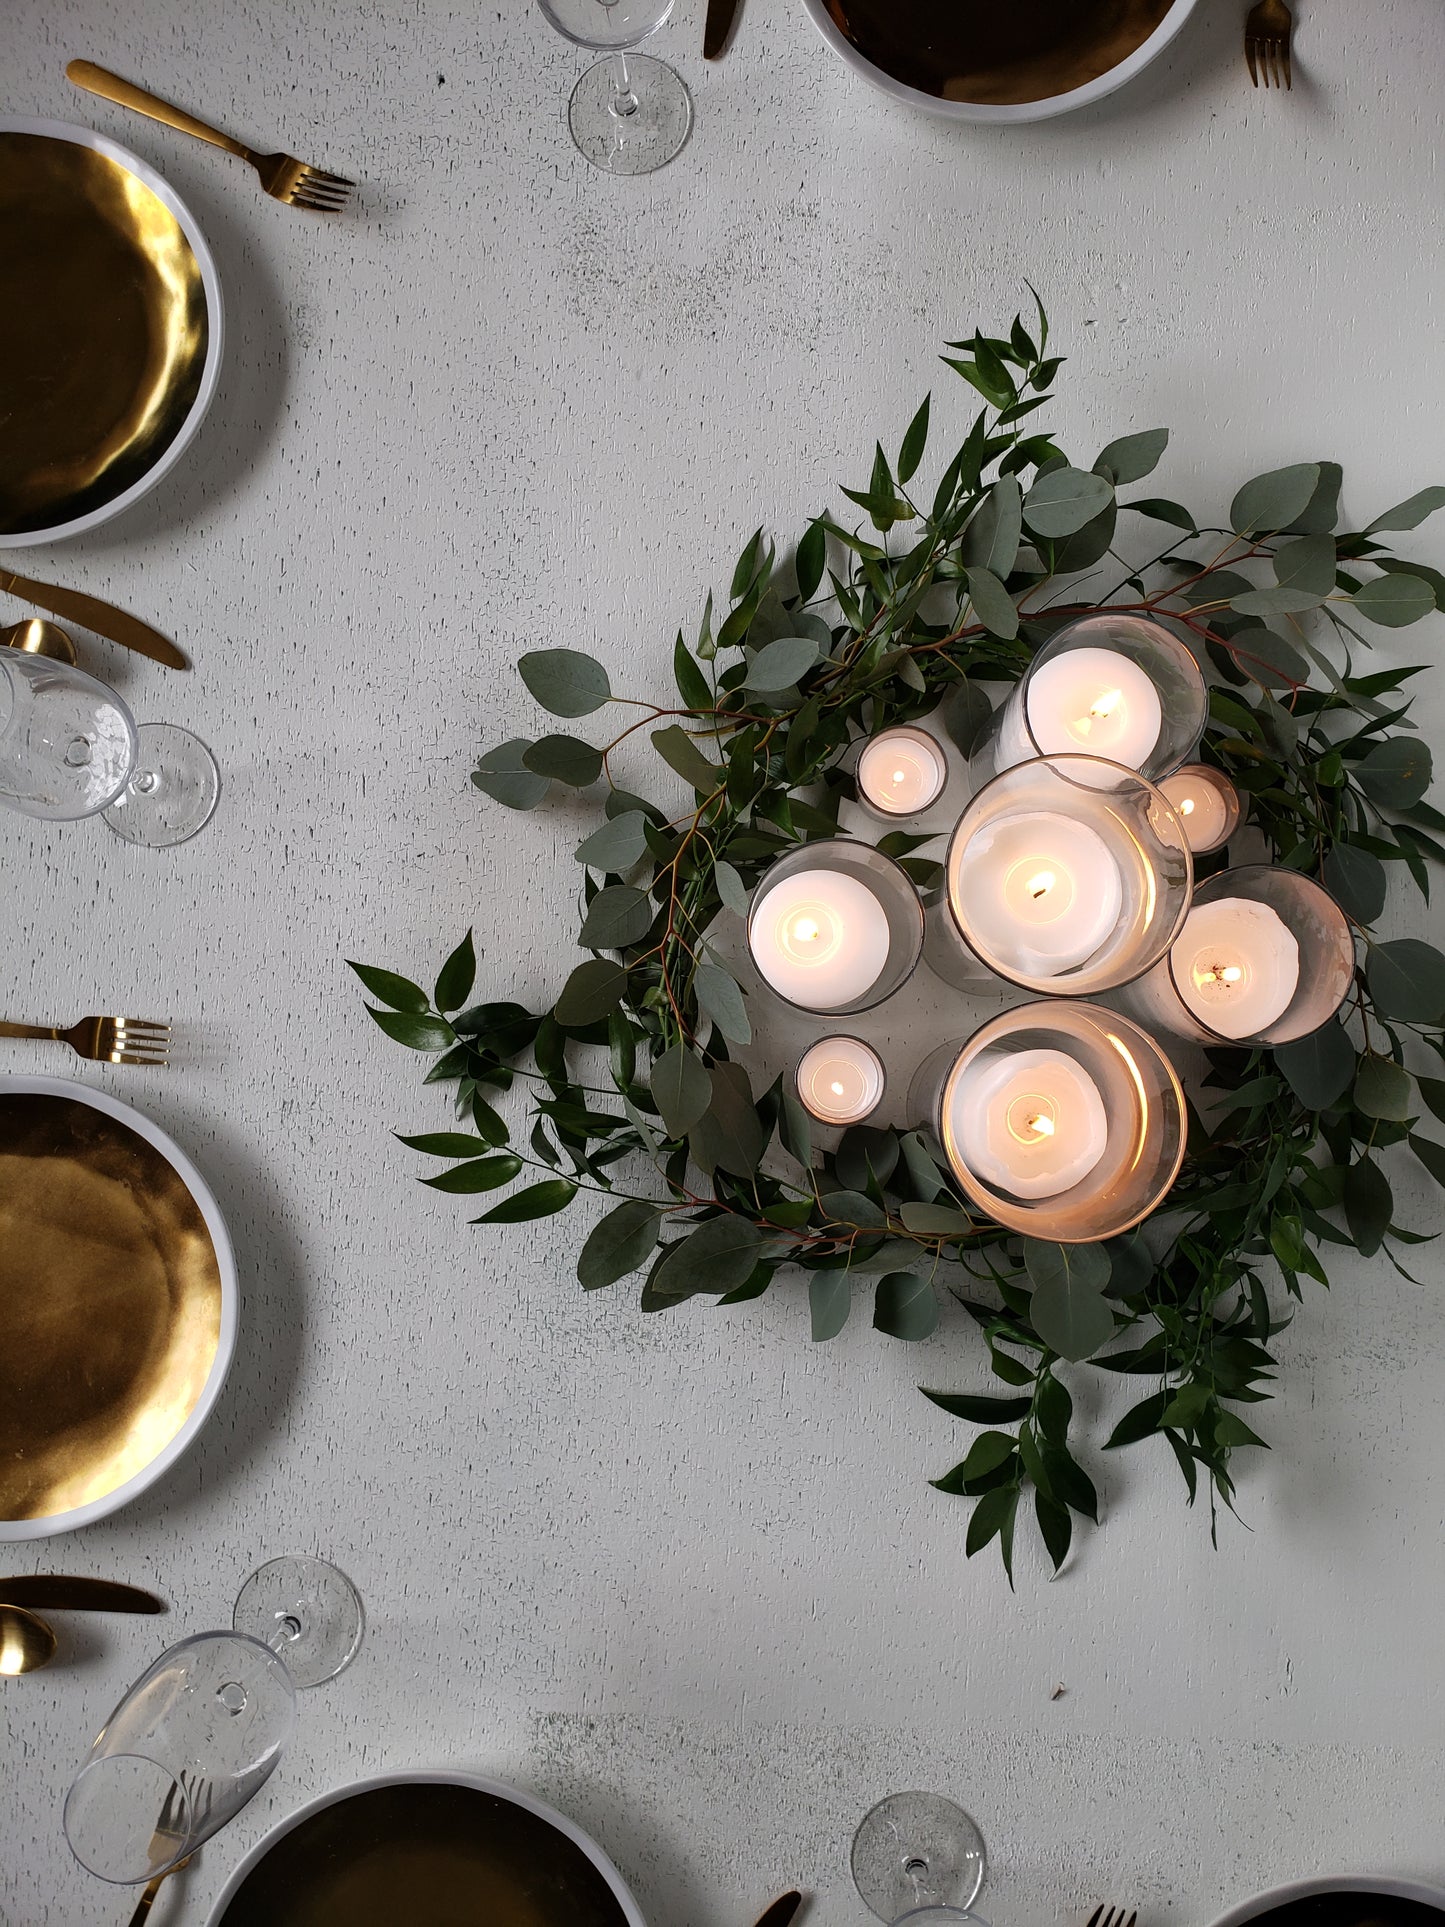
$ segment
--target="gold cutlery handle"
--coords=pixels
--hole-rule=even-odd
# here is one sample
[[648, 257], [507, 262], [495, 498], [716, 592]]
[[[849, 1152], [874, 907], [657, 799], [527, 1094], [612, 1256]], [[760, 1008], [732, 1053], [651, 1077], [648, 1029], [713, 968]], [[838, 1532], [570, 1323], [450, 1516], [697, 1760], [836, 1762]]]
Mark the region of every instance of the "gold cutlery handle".
[[0, 1036], [14, 1038], [50, 1040], [59, 1041], [61, 1034], [57, 1028], [4, 1021], [0, 1021]]
[[157, 96], [89, 61], [73, 60], [66, 66], [67, 77], [75, 84], [95, 94], [141, 113], [176, 130], [193, 136], [248, 161], [256, 159], [242, 143]]

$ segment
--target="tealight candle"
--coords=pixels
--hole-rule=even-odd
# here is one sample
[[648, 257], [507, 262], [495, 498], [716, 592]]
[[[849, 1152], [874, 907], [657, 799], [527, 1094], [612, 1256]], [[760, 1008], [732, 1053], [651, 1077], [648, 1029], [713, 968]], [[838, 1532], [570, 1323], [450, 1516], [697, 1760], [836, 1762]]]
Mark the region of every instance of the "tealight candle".
[[1033, 755], [1086, 754], [1140, 770], [1159, 741], [1164, 714], [1154, 683], [1145, 670], [1119, 651], [1084, 645], [1038, 662], [1028, 681], [1022, 705], [1011, 705], [1000, 732], [999, 765], [1008, 767]]
[[1082, 1181], [1101, 1162], [1109, 1140], [1105, 1105], [1097, 1084], [1080, 1063], [1058, 1049], [1033, 1049], [1014, 1052], [987, 1052], [963, 1069], [951, 1092], [953, 1136], [964, 1164], [981, 1183], [1022, 1199], [1054, 1198]]
[[1028, 811], [1005, 817], [978, 830], [961, 853], [955, 877], [956, 903], [983, 952], [1011, 959], [1024, 976], [1054, 976], [1088, 961], [1115, 931], [1123, 904], [1123, 882], [1118, 862], [1100, 834], [1087, 825], [1052, 811]]
[[1178, 814], [1191, 850], [1197, 855], [1216, 850], [1227, 841], [1238, 823], [1240, 815], [1239, 795], [1235, 787], [1223, 773], [1207, 765], [1191, 763], [1162, 781], [1159, 787]]
[[1233, 1039], [1257, 1036], [1268, 1030], [1291, 1004], [1300, 982], [1300, 945], [1277, 912], [1267, 904], [1235, 896], [1197, 904], [1186, 919], [1172, 957], [1173, 976], [1180, 997], [1192, 1016], [1217, 1034]]
[[901, 726], [884, 731], [867, 741], [860, 755], [855, 776], [861, 802], [876, 812], [890, 816], [909, 816], [928, 808], [940, 796], [948, 776], [947, 760], [940, 744], [923, 730]]
[[824, 1124], [840, 1126], [858, 1125], [873, 1113], [882, 1099], [885, 1083], [884, 1067], [877, 1053], [861, 1039], [845, 1036], [830, 1036], [812, 1045], [799, 1061], [794, 1077], [799, 1098], [811, 1115]]
[[807, 1010], [825, 1011], [856, 1003], [879, 981], [888, 960], [890, 937], [888, 919], [881, 900], [857, 877], [834, 869], [798, 869], [769, 888], [765, 882], [749, 922], [748, 941], [754, 963], [764, 980], [783, 997]]

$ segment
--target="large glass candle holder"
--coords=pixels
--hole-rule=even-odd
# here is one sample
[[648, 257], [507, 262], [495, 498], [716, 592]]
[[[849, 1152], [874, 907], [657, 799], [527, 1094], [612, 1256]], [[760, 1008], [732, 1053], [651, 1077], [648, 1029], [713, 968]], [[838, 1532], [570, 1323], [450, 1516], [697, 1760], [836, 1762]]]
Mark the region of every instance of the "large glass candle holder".
[[953, 833], [945, 867], [945, 901], [930, 914], [927, 955], [931, 967], [947, 981], [966, 989], [985, 971], [1034, 991], [1058, 995], [1090, 995], [1141, 975], [1167, 951], [1185, 920], [1192, 886], [1192, 860], [1181, 821], [1156, 787], [1130, 769], [1092, 757], [1036, 758], [998, 775], [970, 802]]
[[962, 1047], [946, 1044], [922, 1062], [910, 1090], [909, 1115], [938, 1139], [954, 1177], [970, 1201], [993, 1220], [1023, 1235], [1056, 1242], [1091, 1242], [1121, 1234], [1152, 1212], [1173, 1185], [1187, 1141], [1185, 1104], [1178, 1078], [1160, 1047], [1132, 1021], [1093, 1003], [1038, 1001], [1009, 1010], [986, 1022]]
[[755, 887], [746, 930], [751, 958], [764, 982], [783, 1000], [808, 1012], [846, 1014], [866, 1010], [894, 993], [910, 975], [921, 953], [924, 933], [923, 910], [914, 886], [895, 862], [867, 844], [840, 837], [804, 845], [774, 863]]
[[1204, 678], [1190, 650], [1164, 624], [1139, 616], [1103, 610], [1061, 629], [1034, 657], [981, 744], [974, 760], [980, 777], [1009, 769], [1034, 757], [1081, 753], [1121, 764], [1156, 782], [1188, 760], [1201, 740], [1208, 707]]
[[1129, 1012], [1151, 1026], [1201, 1044], [1284, 1045], [1314, 1032], [1336, 1014], [1352, 986], [1355, 964], [1353, 935], [1343, 911], [1319, 884], [1291, 869], [1253, 864], [1223, 871], [1200, 885], [1179, 936], [1164, 959], [1120, 995]]

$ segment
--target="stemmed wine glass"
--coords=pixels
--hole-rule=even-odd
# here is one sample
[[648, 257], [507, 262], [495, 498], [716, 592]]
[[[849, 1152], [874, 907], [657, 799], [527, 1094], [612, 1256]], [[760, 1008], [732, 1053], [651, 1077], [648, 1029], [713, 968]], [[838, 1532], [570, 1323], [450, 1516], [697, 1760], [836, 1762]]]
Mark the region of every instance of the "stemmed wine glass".
[[948, 1799], [928, 1793], [906, 1792], [886, 1797], [867, 1814], [853, 1840], [851, 1863], [855, 1886], [872, 1913], [893, 1927], [945, 1927], [946, 1923], [970, 1922], [985, 1927], [980, 1917], [970, 1911], [983, 1883], [987, 1856], [981, 1832], [970, 1816]]
[[676, 73], [657, 58], [627, 52], [668, 19], [676, 0], [537, 0], [551, 26], [578, 45], [611, 54], [588, 69], [577, 82], [569, 102], [569, 127], [579, 151], [597, 167], [616, 175], [639, 175], [656, 170], [675, 157], [689, 138], [693, 113], [690, 93]]
[[97, 814], [124, 840], [150, 848], [168, 847], [191, 838], [210, 820], [219, 794], [219, 772], [209, 749], [191, 733], [169, 724], [137, 725], [117, 692], [67, 661], [0, 648], [0, 802], [28, 815], [48, 820], [75, 820]]
[[114, 1884], [158, 1883], [239, 1812], [274, 1770], [295, 1728], [296, 1692], [339, 1674], [359, 1649], [364, 1624], [360, 1598], [345, 1575], [323, 1560], [299, 1556], [274, 1560], [249, 1578], [235, 1603], [232, 1631], [206, 1632], [181, 1641], [160, 1656], [112, 1712], [66, 1797], [62, 1824], [73, 1855], [88, 1871]]

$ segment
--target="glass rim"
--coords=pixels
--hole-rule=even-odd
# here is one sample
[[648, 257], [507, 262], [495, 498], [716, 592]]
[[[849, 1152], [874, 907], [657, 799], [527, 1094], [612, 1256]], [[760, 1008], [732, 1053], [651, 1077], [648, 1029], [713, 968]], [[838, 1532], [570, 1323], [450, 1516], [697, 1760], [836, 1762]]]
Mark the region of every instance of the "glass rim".
[[[876, 1007], [900, 991], [910, 981], [922, 958], [926, 928], [925, 912], [920, 893], [897, 861], [864, 839], [840, 835], [795, 846], [777, 857], [754, 886], [745, 923], [745, 939], [750, 964], [768, 993], [786, 1007], [808, 1017], [828, 1019], [856, 1016]], [[908, 966], [896, 982], [875, 996], [876, 982], [865, 995], [865, 1000], [853, 1000], [845, 1004], [823, 1009], [799, 1003], [772, 985], [757, 966], [752, 946], [753, 924], [778, 870], [798, 857], [839, 848], [865, 852], [867, 857], [893, 871], [917, 918], [917, 934]], [[887, 975], [886, 969], [876, 983], [883, 983]]]
[[[857, 805], [876, 821], [896, 824], [922, 814], [937, 804], [947, 788], [953, 772], [946, 743], [916, 722], [899, 721], [857, 739], [849, 748]], [[939, 753], [943, 764], [943, 773], [937, 789], [928, 800], [907, 810], [890, 810], [871, 801], [864, 793], [859, 776], [862, 759], [871, 747], [893, 735], [923, 740]]]
[[[1016, 686], [1020, 706], [1019, 716], [1024, 735], [1040, 759], [1053, 759], [1039, 745], [1029, 715], [1028, 692], [1036, 671], [1043, 665], [1076, 645], [1066, 643], [1065, 639], [1085, 624], [1116, 616], [1120, 619], [1142, 623], [1158, 631], [1159, 637], [1185, 660], [1198, 682], [1200, 697], [1199, 725], [1183, 754], [1152, 782], [1171, 775], [1190, 761], [1199, 747], [1208, 720], [1209, 698], [1202, 668], [1186, 640], [1178, 632], [1169, 618], [1153, 615], [1143, 616], [1129, 610], [1113, 610], [1106, 605], [1063, 624], [1030, 658]], [[1007, 698], [997, 714], [1001, 717], [1007, 706]]]
[[[889, 1085], [888, 1067], [878, 1047], [869, 1040], [847, 1031], [830, 1030], [805, 1045], [794, 1066], [791, 1081], [798, 1100], [813, 1121], [828, 1128], [844, 1130], [865, 1126], [883, 1104]], [[844, 1122], [819, 1117], [809, 1106], [801, 1091], [799, 1075], [803, 1064], [815, 1048], [833, 1042], [855, 1043], [873, 1058], [878, 1067], [880, 1081], [878, 1095], [870, 1109], [863, 1116]]]
[[[67, 1788], [62, 1810], [62, 1826], [68, 1846], [77, 1863], [94, 1877], [116, 1886], [137, 1886], [168, 1874], [192, 1851], [195, 1822], [193, 1806], [179, 1773], [151, 1756], [132, 1748], [112, 1753], [95, 1754], [85, 1763]], [[83, 1857], [75, 1842], [70, 1826], [71, 1807], [77, 1792], [103, 1768], [112, 1768], [127, 1763], [140, 1762], [168, 1780], [186, 1820], [175, 1854], [160, 1865], [149, 1863], [141, 1872], [125, 1875], [105, 1872]]]
[[[677, 0], [668, 0], [656, 19], [631, 39], [623, 41], [599, 41], [586, 38], [566, 26], [557, 18], [547, 0], [537, 0], [538, 7], [549, 25], [567, 41], [590, 52], [606, 55], [626, 53], [639, 45], [666, 22], [674, 10]], [[597, 0], [597, 4], [604, 5], [606, 0]]]

